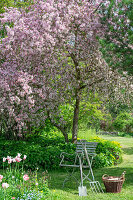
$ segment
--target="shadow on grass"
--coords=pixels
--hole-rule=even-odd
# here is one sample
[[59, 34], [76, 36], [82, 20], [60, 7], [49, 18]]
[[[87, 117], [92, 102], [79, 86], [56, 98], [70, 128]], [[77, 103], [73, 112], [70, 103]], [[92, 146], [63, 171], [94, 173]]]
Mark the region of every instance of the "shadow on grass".
[[132, 155], [133, 153], [133, 147], [128, 147], [130, 148], [124, 148], [122, 149], [124, 153], [128, 155]]
[[[63, 171], [53, 171], [49, 172], [49, 188], [52, 189], [62, 190], [67, 192], [71, 192], [72, 190], [76, 195], [79, 184], [77, 184], [75, 180], [72, 178], [71, 177], [67, 183], [66, 181], [64, 188], [63, 186], [63, 182], [66, 177], [68, 174], [67, 172]], [[107, 174], [110, 176], [121, 176], [121, 175], [125, 170], [126, 172], [125, 179], [125, 183], [123, 184], [123, 188], [128, 188], [131, 186], [133, 186], [133, 169], [131, 168], [127, 168], [116, 167], [112, 168], [104, 168], [98, 169], [93, 171], [95, 176], [95, 180], [99, 182], [104, 190], [105, 189], [104, 186], [102, 179], [102, 175]], [[80, 170], [76, 170], [74, 175], [79, 181], [80, 183]], [[84, 184], [85, 187], [86, 185], [88, 189], [89, 187], [89, 181], [85, 181]], [[87, 171], [86, 172], [87, 174]]]

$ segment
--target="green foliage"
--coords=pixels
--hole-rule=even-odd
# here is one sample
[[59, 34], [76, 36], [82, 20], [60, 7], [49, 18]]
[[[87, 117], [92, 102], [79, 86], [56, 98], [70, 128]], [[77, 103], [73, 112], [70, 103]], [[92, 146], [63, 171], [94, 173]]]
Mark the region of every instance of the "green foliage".
[[105, 115], [105, 114], [102, 107], [102, 100], [101, 102], [100, 98], [96, 92], [95, 95], [91, 93], [90, 94], [88, 99], [84, 98], [84, 93], [83, 95], [83, 99], [80, 104], [79, 122], [79, 128], [82, 129], [87, 129], [91, 127], [97, 129], [99, 129], [100, 125], [100, 121], [104, 119]]
[[[70, 132], [72, 127], [73, 118], [74, 106], [70, 105], [72, 104], [67, 103], [63, 105], [61, 105], [59, 106], [59, 110], [60, 112], [58, 118], [58, 124], [60, 119], [61, 120], [62, 119], [65, 125], [65, 128], [66, 132]], [[56, 115], [56, 119], [57, 121], [57, 117]]]
[[27, 156], [24, 167], [27, 169], [29, 169], [29, 168], [33, 170], [37, 168], [48, 169], [54, 169], [59, 168], [60, 158], [60, 154], [62, 151], [73, 152], [74, 145], [65, 143], [63, 138], [57, 137], [58, 136], [54, 137], [44, 138], [40, 136], [38, 136], [29, 141], [15, 141], [1, 140], [0, 143], [1, 148], [0, 149], [0, 158], [1, 156], [0, 168], [2, 168], [2, 157], [6, 157], [8, 155], [15, 156], [17, 152], [18, 153], [21, 152], [22, 154], [26, 154]]
[[50, 136], [54, 135], [56, 133], [57, 129], [57, 128], [52, 125], [49, 119], [46, 119], [45, 122], [45, 124], [40, 125], [42, 126], [36, 127], [32, 126], [31, 129], [30, 133], [28, 134], [27, 132], [26, 137], [27, 141], [29, 138], [34, 137], [34, 138], [39, 136], [43, 136], [42, 135], [46, 137], [49, 135]]
[[0, 3], [0, 13], [6, 12], [5, 11], [5, 9], [3, 8], [8, 7], [18, 7], [19, 8], [29, 6], [32, 2], [33, 4], [33, 0], [21, 0], [23, 1], [19, 0], [1, 0]]
[[[93, 95], [95, 94], [90, 93], [88, 98], [83, 92], [81, 103], [80, 101], [79, 123], [78, 121], [80, 131], [81, 130], [85, 130], [89, 128], [87, 127], [94, 127], [98, 129], [100, 126], [100, 120], [103, 120], [105, 116], [105, 114], [101, 108], [102, 102], [99, 97], [98, 94]], [[59, 111], [58, 116], [59, 117], [55, 116], [54, 121], [58, 124], [60, 124], [62, 122], [63, 122], [63, 126], [66, 132], [69, 133], [70, 133], [72, 129], [73, 122], [74, 104], [75, 106], [74, 100], [70, 100], [73, 102], [69, 103], [63, 104], [59, 106]], [[48, 134], [56, 130], [58, 130], [51, 124], [50, 120], [47, 119], [45, 123], [45, 127], [36, 128], [32, 127], [33, 130], [32, 131], [33, 134], [42, 134], [42, 131], [45, 136], [47, 131], [47, 135]]]
[[15, 4], [15, 7], [21, 8], [22, 6], [23, 8], [28, 6], [32, 4], [33, 2], [33, 0], [16, 0], [14, 4]]
[[104, 121], [101, 121], [100, 128], [101, 129], [105, 131], [107, 131], [112, 132], [114, 129], [112, 125], [113, 118], [112, 117], [110, 114], [106, 114]]
[[0, 2], [0, 13], [3, 13], [5, 11], [4, 7], [13, 7], [14, 5], [14, 0], [3, 0], [1, 1]]
[[122, 71], [127, 71], [131, 76], [133, 73], [133, 69], [132, 65], [133, 61], [133, 50], [132, 46], [133, 42], [133, 7], [132, 0], [130, 0], [114, 1], [110, 0], [110, 6], [107, 8], [103, 6], [103, 10], [104, 16], [102, 19], [103, 24], [107, 24], [107, 31], [106, 38], [102, 39], [100, 39], [101, 49], [102, 52], [104, 57], [109, 65], [110, 66], [114, 69], [118, 69], [122, 74]]
[[[70, 154], [74, 154], [75, 152], [75, 148], [76, 148], [75, 144], [69, 143], [70, 144], [65, 143], [63, 138], [56, 136], [48, 137], [46, 138], [39, 136], [29, 141], [9, 141], [1, 140], [0, 143], [0, 158], [1, 156], [0, 168], [2, 168], [2, 158], [7, 156], [8, 155], [15, 156], [17, 152], [18, 153], [20, 152], [27, 155], [27, 159], [25, 161], [24, 167], [25, 169], [29, 169], [29, 168], [33, 170], [37, 168], [37, 167], [46, 170], [59, 169], [59, 164], [61, 160], [60, 156], [61, 152], [65, 152]], [[109, 166], [114, 164], [120, 161], [121, 150], [119, 144], [115, 142], [105, 141], [97, 137], [93, 137], [95, 138], [90, 139], [90, 141], [95, 141], [99, 143], [97, 149], [97, 155], [95, 158], [94, 167], [98, 168], [99, 167]], [[71, 155], [70, 158], [71, 160]]]
[[109, 112], [113, 118], [117, 118], [115, 117], [122, 112], [131, 112], [131, 111], [133, 108], [133, 103], [130, 104], [132, 105], [123, 104], [122, 102], [118, 101], [115, 103], [110, 102], [106, 104], [106, 108], [110, 111]]
[[94, 167], [97, 168], [110, 166], [121, 162], [122, 160], [122, 153], [120, 144], [118, 142], [105, 140], [100, 138], [97, 136], [93, 138], [92, 137], [91, 141], [95, 141], [99, 143], [98, 144], [96, 151], [97, 155], [98, 156], [94, 157], [95, 162]]
[[133, 118], [130, 113], [124, 112], [123, 112], [118, 115], [113, 123], [115, 129], [119, 131], [123, 131], [128, 133], [132, 133], [133, 131]]

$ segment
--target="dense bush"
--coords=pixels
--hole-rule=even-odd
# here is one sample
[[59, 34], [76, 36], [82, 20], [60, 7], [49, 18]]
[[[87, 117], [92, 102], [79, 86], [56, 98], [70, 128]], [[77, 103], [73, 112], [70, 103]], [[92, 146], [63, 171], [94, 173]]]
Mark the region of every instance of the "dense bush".
[[116, 118], [113, 124], [114, 128], [118, 131], [120, 131], [128, 133], [133, 133], [133, 118], [130, 113], [124, 112], [123, 112], [119, 114]]
[[119, 143], [115, 141], [110, 141], [102, 139], [98, 137], [95, 137], [91, 140], [98, 142], [98, 145], [96, 151], [97, 155], [94, 159], [95, 161], [95, 165], [93, 166], [97, 168], [101, 167], [110, 166], [121, 162], [122, 160], [122, 152], [121, 147]]
[[40, 136], [36, 137], [38, 138], [32, 138], [32, 140], [28, 141], [14, 141], [1, 139], [0, 142], [0, 156], [1, 160], [0, 164], [0, 168], [2, 168], [2, 159], [3, 157], [7, 157], [7, 155], [9, 155], [13, 157], [18, 153], [26, 154], [27, 156], [24, 167], [28, 169], [30, 169], [29, 168], [33, 170], [38, 167], [38, 168], [49, 169], [54, 169], [59, 168], [60, 157], [60, 153], [63, 151], [67, 151], [68, 152], [73, 153], [74, 151], [75, 146], [72, 144], [68, 144], [64, 142], [63, 138], [58, 137], [48, 138], [46, 139]]
[[[70, 154], [74, 154], [76, 148], [75, 144], [69, 143], [70, 144], [65, 143], [63, 138], [56, 136], [48, 137], [46, 138], [39, 136], [38, 137], [33, 139], [29, 141], [6, 141], [1, 139], [0, 144], [0, 157], [1, 159], [0, 164], [0, 168], [2, 168], [2, 159], [3, 157], [7, 157], [7, 155], [14, 156], [18, 153], [26, 154], [27, 156], [24, 167], [29, 170], [29, 168], [33, 170], [37, 168], [41, 168], [45, 170], [58, 169], [61, 158], [60, 157], [61, 152], [66, 152]], [[94, 167], [98, 168], [99, 167], [109, 166], [116, 163], [120, 161], [121, 149], [119, 143], [115, 142], [112, 142], [100, 139], [99, 137], [95, 137], [90, 140], [98, 142], [98, 145], [96, 151], [97, 151], [97, 155], [95, 159]]]

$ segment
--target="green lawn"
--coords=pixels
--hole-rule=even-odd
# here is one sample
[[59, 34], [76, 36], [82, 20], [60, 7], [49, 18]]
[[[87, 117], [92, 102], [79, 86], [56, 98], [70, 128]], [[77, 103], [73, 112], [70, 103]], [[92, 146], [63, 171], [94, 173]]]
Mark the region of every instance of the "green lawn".
[[[105, 139], [112, 140], [120, 142], [121, 145], [123, 150], [123, 162], [119, 165], [106, 168], [98, 169], [94, 169], [95, 179], [99, 181], [104, 190], [104, 186], [101, 179], [102, 175], [105, 174], [117, 176], [117, 175], [120, 176], [123, 171], [126, 171], [126, 179], [124, 185], [123, 185], [121, 193], [116, 194], [108, 193], [93, 194], [88, 185], [90, 184], [86, 183], [83, 185], [87, 186], [87, 192], [88, 196], [86, 197], [79, 197], [78, 194], [78, 186], [75, 182], [74, 180], [70, 180], [70, 181], [66, 183], [65, 187], [63, 189], [62, 184], [64, 179], [67, 174], [65, 171], [55, 171], [49, 172], [49, 187], [53, 194], [53, 196], [49, 198], [51, 199], [70, 200], [77, 200], [81, 199], [85, 200], [89, 199], [90, 200], [97, 200], [95, 199], [104, 200], [133, 200], [133, 138], [122, 137], [118, 137], [108, 136], [103, 135], [99, 137], [101, 137]], [[80, 178], [80, 174], [78, 170], [75, 175]]]

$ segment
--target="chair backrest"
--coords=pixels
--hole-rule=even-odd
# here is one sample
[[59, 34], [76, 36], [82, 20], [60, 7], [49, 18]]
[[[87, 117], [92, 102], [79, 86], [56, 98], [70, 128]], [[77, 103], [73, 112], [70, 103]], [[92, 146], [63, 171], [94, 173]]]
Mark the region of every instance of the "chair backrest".
[[96, 154], [96, 152], [95, 151], [98, 143], [96, 142], [88, 142], [85, 140], [80, 140], [82, 141], [78, 141], [76, 147], [76, 153], [80, 154], [83, 153], [84, 155], [84, 149], [86, 148], [88, 155], [95, 156]]

